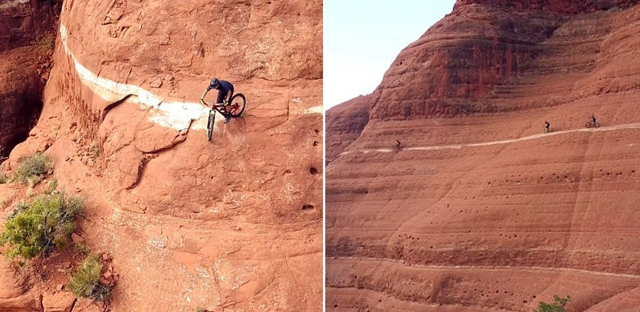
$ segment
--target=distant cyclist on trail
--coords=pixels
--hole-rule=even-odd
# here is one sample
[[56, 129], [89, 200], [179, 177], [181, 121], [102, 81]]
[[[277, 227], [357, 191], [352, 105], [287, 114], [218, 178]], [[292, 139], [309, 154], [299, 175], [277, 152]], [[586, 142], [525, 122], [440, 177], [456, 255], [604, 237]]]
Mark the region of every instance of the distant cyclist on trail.
[[545, 121], [544, 131], [546, 132], [550, 132], [550, 123], [547, 121]]
[[[206, 90], [202, 95], [200, 101], [204, 103], [203, 99], [208, 92], [212, 89], [218, 89], [218, 94], [217, 98], [216, 103], [224, 103], [228, 105], [233, 95], [234, 91], [233, 84], [227, 81], [223, 80], [218, 80], [217, 78], [213, 78], [210, 83]], [[225, 116], [225, 123], [228, 123], [230, 119], [230, 116]]]
[[593, 128], [598, 128], [600, 126], [596, 119], [595, 114], [592, 114], [589, 119], [589, 121], [584, 125], [588, 128], [595, 127]]

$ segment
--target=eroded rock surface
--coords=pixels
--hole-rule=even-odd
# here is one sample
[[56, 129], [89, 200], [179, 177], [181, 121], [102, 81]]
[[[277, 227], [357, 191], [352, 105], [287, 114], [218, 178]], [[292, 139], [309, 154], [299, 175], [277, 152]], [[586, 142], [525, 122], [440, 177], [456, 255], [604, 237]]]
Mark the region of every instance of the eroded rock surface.
[[[640, 270], [635, 259], [639, 256], [635, 226], [640, 216], [635, 208], [640, 187], [638, 171], [640, 118], [637, 111], [640, 64], [635, 58], [640, 20], [640, 7], [633, 2], [523, 1], [459, 1], [452, 12], [399, 54], [378, 88], [372, 94], [368, 118], [346, 118], [363, 115], [362, 108], [351, 103], [328, 111], [327, 155], [337, 156], [327, 167], [327, 310], [504, 311], [532, 311], [540, 301], [552, 302], [553, 295], [572, 295], [571, 311], [635, 310], [640, 282]], [[598, 116], [600, 129], [584, 128], [590, 114]], [[348, 144], [340, 144], [341, 135], [355, 133]], [[552, 133], [543, 133], [544, 120], [550, 121]]]
[[47, 78], [50, 65], [49, 57], [53, 49], [54, 37], [50, 36], [54, 17], [50, 7], [34, 7], [27, 1], [1, 1], [0, 7], [0, 159], [9, 155], [10, 151], [19, 143], [25, 140], [38, 119], [42, 106], [41, 96], [44, 84]]
[[0, 255], [0, 284], [3, 287], [0, 287], [0, 311], [13, 312], [30, 312], [41, 311], [39, 296], [29, 291], [29, 284], [26, 275], [21, 274], [4, 256]]
[[[247, 310], [320, 311], [322, 304], [322, 1], [194, 1], [187, 3], [172, 1], [143, 2], [122, 0], [114, 1], [64, 1], [55, 52], [55, 66], [45, 89], [42, 117], [26, 142], [17, 146], [3, 167], [13, 170], [20, 156], [44, 149], [56, 162], [55, 174], [61, 189], [86, 195], [89, 209], [81, 234], [92, 249], [111, 253], [120, 278], [114, 292], [112, 311], [144, 311]], [[224, 124], [218, 115], [211, 143], [205, 137], [208, 109], [197, 102], [212, 77], [231, 81], [248, 100], [244, 116]], [[206, 98], [212, 102], [216, 92]]]

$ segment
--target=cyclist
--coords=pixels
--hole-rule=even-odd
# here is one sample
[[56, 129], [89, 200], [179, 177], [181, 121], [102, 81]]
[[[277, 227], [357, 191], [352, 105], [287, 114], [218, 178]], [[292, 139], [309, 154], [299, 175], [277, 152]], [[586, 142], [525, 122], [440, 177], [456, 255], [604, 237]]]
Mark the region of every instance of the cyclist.
[[550, 132], [550, 123], [547, 121], [545, 121], [545, 128], [544, 126], [545, 132]]
[[[218, 89], [218, 94], [217, 98], [216, 103], [224, 103], [228, 105], [230, 100], [233, 96], [234, 90], [233, 84], [227, 81], [223, 80], [218, 80], [217, 78], [213, 78], [210, 83], [206, 90], [202, 95], [200, 100], [202, 103], [206, 94], [212, 89]], [[230, 117], [228, 114], [225, 118], [225, 123], [229, 123]]]
[[593, 126], [595, 127], [596, 123], [596, 118], [594, 114], [592, 114], [590, 118], [590, 120]]

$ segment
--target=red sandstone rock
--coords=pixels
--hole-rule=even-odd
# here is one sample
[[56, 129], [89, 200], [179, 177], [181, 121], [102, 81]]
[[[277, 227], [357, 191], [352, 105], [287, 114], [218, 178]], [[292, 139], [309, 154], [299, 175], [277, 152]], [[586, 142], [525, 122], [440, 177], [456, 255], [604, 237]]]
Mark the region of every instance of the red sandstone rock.
[[332, 161], [350, 144], [357, 139], [369, 121], [369, 111], [372, 105], [371, 100], [371, 96], [361, 96], [344, 103], [339, 106], [326, 112], [327, 153], [326, 156], [326, 162]]
[[[366, 127], [358, 117], [350, 124], [348, 116], [362, 116], [362, 107], [351, 104], [328, 111], [327, 155], [337, 155], [327, 167], [327, 310], [504, 311], [533, 311], [540, 301], [552, 302], [553, 295], [572, 295], [571, 311], [632, 311], [638, 308], [638, 241], [634, 231], [639, 216], [636, 209], [640, 179], [637, 159], [640, 154], [637, 80], [640, 68], [635, 49], [640, 39], [636, 25], [640, 18], [640, 6], [626, 7], [633, 2], [610, 2], [544, 1], [458, 1], [455, 10], [400, 53], [379, 86], [370, 96], [371, 106]], [[589, 114], [596, 114], [604, 124], [596, 131], [583, 131]], [[553, 132], [544, 135], [542, 128], [545, 120], [550, 120]], [[340, 144], [340, 135], [356, 133], [347, 144]], [[402, 142], [402, 150], [395, 149], [396, 139]]]
[[72, 233], [71, 236], [72, 241], [76, 244], [84, 243], [85, 241], [81, 236], [75, 233]]
[[74, 295], [70, 292], [59, 292], [54, 294], [49, 294], [45, 293], [42, 300], [44, 309], [43, 312], [70, 312], [73, 306], [76, 299]]
[[101, 303], [97, 302], [93, 302], [92, 300], [88, 299], [77, 299], [73, 309], [73, 312], [101, 312], [105, 311], [102, 308]]
[[[56, 43], [55, 65], [44, 92], [43, 116], [27, 141], [17, 146], [5, 166], [14, 169], [18, 156], [44, 148], [56, 163], [55, 175], [62, 190], [78, 190], [87, 197], [88, 209], [81, 233], [89, 246], [110, 252], [121, 278], [114, 290], [113, 311], [191, 311], [203, 306], [214, 309], [305, 311], [319, 311], [322, 304], [322, 173], [322, 114], [322, 1], [236, 1], [208, 2], [155, 1], [151, 2], [113, 1], [66, 1], [62, 10], [60, 35]], [[212, 77], [230, 80], [249, 102], [243, 117], [224, 124], [218, 119], [212, 141], [207, 143], [205, 133], [206, 110], [197, 101]], [[197, 116], [178, 127], [180, 116], [195, 112]], [[181, 106], [177, 102], [194, 103]]]
[[25, 140], [30, 130], [35, 124], [39, 116], [41, 108], [41, 95], [44, 83], [48, 77], [48, 73], [51, 65], [49, 60], [53, 47], [53, 37], [49, 36], [52, 30], [50, 25], [52, 18], [49, 14], [41, 14], [40, 8], [32, 8], [30, 4], [16, 1], [6, 1], [0, 5], [0, 148], [0, 158], [6, 157], [15, 145]]
[[30, 312], [41, 311], [41, 306], [37, 296], [30, 292], [28, 283], [25, 276], [20, 274], [15, 268], [11, 266], [9, 261], [2, 255], [0, 255], [0, 311], [15, 312]]

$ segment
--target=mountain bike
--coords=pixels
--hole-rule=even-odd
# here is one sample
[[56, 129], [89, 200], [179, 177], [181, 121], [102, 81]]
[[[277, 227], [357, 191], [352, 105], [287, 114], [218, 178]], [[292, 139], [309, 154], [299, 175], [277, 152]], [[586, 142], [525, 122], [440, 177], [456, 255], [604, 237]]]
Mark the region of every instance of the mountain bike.
[[395, 148], [398, 152], [399, 151], [403, 149], [403, 147], [400, 141], [396, 139]]
[[588, 121], [585, 125], [586, 128], [597, 128], [601, 125], [597, 122], [598, 121], [594, 122], [590, 120], [591, 121]]
[[244, 111], [246, 104], [246, 98], [241, 92], [232, 96], [231, 100], [229, 102], [217, 103], [212, 105], [201, 99], [201, 102], [207, 106], [211, 106], [209, 113], [207, 124], [207, 140], [210, 141], [213, 133], [216, 111], [222, 115], [226, 118], [239, 118]]

